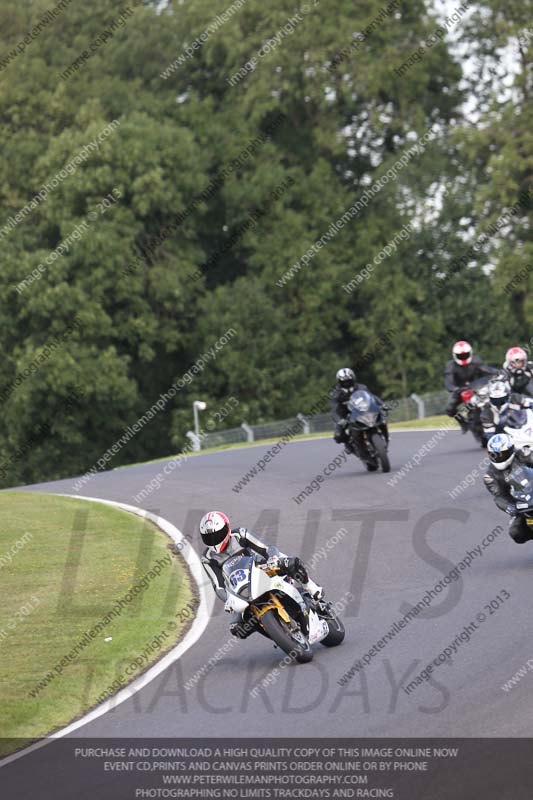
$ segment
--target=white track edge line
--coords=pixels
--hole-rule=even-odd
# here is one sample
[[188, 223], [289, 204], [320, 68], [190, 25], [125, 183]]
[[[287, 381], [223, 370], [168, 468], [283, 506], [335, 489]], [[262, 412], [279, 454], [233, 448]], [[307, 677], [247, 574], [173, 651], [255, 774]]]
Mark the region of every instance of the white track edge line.
[[152, 522], [169, 536], [175, 543], [186, 542], [181, 551], [199, 591], [200, 603], [196, 616], [191, 627], [183, 639], [171, 650], [145, 672], [113, 696], [64, 728], [29, 746], [0, 760], [0, 768], [50, 743], [55, 739], [64, 737], [113, 709], [142, 689], [184, 654], [201, 636], [208, 624], [214, 603], [214, 594], [205, 592], [204, 571], [199, 557], [178, 528], [167, 520], [141, 508], [114, 501], [77, 495], [63, 494], [64, 497], [102, 503], [135, 514]]

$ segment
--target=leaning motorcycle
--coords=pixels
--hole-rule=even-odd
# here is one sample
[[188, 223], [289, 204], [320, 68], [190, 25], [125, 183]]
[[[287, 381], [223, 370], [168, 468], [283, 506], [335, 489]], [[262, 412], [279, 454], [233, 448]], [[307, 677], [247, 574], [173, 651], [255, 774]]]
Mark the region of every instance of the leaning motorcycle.
[[312, 645], [320, 643], [327, 647], [337, 646], [344, 640], [345, 629], [330, 602], [314, 600], [294, 579], [279, 573], [280, 567], [270, 567], [261, 561], [260, 556], [243, 553], [227, 560], [222, 568], [227, 594], [226, 607], [241, 614], [243, 626], [252, 625], [288, 655], [292, 661], [303, 663], [311, 661], [313, 657]]
[[481, 408], [488, 399], [489, 391], [489, 387], [492, 377], [483, 377], [474, 381], [468, 386], [463, 389], [460, 394], [461, 402], [456, 415], [456, 418], [465, 424], [482, 447], [486, 447], [487, 441], [481, 421]]
[[389, 472], [391, 467], [388, 455], [388, 439], [386, 411], [373, 394], [364, 390], [358, 390], [353, 392], [347, 404], [348, 412], [347, 423], [348, 449], [364, 463], [369, 471], [377, 471], [380, 465], [383, 472]]
[[518, 515], [523, 517], [528, 527], [533, 527], [533, 468], [522, 465], [517, 465], [511, 469], [509, 477], [509, 485], [511, 494], [515, 500], [517, 513]]

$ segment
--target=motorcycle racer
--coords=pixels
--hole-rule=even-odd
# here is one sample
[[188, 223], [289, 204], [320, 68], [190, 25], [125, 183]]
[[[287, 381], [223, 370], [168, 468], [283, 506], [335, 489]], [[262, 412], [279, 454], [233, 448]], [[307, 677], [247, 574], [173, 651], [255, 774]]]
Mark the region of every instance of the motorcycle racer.
[[494, 380], [490, 385], [488, 398], [482, 407], [480, 417], [484, 432], [487, 438], [496, 433], [502, 433], [505, 425], [509, 424], [508, 419], [508, 412], [515, 410], [533, 408], [533, 399], [525, 397], [516, 393], [512, 393], [510, 383], [505, 380]]
[[[451, 393], [446, 413], [451, 417], [456, 417], [457, 411], [461, 401], [461, 391], [473, 381], [486, 375], [496, 374], [498, 370], [485, 364], [480, 356], [474, 355], [472, 347], [467, 341], [459, 340], [452, 347], [452, 359], [447, 362], [444, 373], [446, 390]], [[463, 434], [468, 431], [468, 427], [463, 421], [459, 420]]]
[[511, 438], [507, 433], [493, 435], [488, 442], [487, 451], [491, 462], [484, 477], [484, 482], [487, 489], [493, 496], [497, 507], [512, 517], [509, 528], [509, 534], [515, 542], [521, 544], [533, 539], [533, 534], [522, 517], [517, 516], [516, 502], [511, 493], [509, 486], [508, 477], [515, 463], [533, 468], [533, 453], [529, 452], [524, 449], [516, 449]]
[[[226, 604], [227, 596], [222, 568], [226, 561], [244, 550], [251, 554], [255, 553], [264, 559], [270, 568], [278, 568], [279, 575], [287, 575], [300, 583], [305, 591], [309, 593], [314, 600], [323, 600], [323, 589], [310, 578], [303, 562], [297, 557], [287, 557], [276, 547], [265, 544], [244, 527], [231, 528], [229, 518], [223, 512], [211, 511], [204, 515], [200, 522], [199, 529], [202, 540], [207, 548], [201, 558], [202, 564], [212, 584], [218, 598]], [[233, 612], [230, 622], [230, 632], [239, 638], [245, 639], [255, 630], [255, 626], [242, 624], [241, 613]]]
[[[349, 368], [340, 368], [336, 374], [336, 384], [330, 395], [336, 419], [336, 425], [333, 439], [339, 444], [349, 445], [349, 437], [346, 429], [348, 415], [349, 417], [348, 403], [353, 392], [361, 390], [369, 392], [370, 391], [365, 384], [357, 382], [355, 373]], [[389, 441], [389, 435], [386, 423], [383, 427], [383, 434], [387, 442]], [[379, 404], [384, 406], [383, 401], [376, 395], [374, 395]]]
[[533, 387], [533, 362], [528, 361], [526, 351], [520, 347], [513, 347], [507, 350], [503, 367], [511, 387], [513, 391], [518, 393], [532, 395]]

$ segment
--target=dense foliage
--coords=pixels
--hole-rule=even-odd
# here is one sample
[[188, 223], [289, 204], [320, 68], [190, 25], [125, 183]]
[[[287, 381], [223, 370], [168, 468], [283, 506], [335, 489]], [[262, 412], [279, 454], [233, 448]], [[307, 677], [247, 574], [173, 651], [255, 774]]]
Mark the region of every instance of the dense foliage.
[[[0, 9], [0, 121], [4, 155], [0, 164], [1, 344], [0, 486], [75, 474], [87, 469], [231, 327], [237, 333], [115, 457], [111, 465], [164, 455], [184, 444], [194, 398], [206, 399], [213, 412], [232, 395], [240, 401], [223, 424], [254, 423], [311, 409], [333, 379], [336, 366], [361, 363], [360, 375], [387, 397], [439, 388], [452, 341], [467, 337], [487, 359], [501, 363], [507, 345], [530, 342], [533, 305], [531, 296], [533, 149], [531, 0], [503, 4], [488, 0], [449, 24], [446, 38], [424, 0], [383, 3], [310, 0], [299, 9], [281, 0], [191, 0], [121, 4], [107, 0], [58, 3], [50, 19], [50, 0], [4, 0]], [[370, 189], [370, 200], [302, 265], [300, 259]], [[394, 332], [386, 349], [376, 344], [387, 330]], [[343, 288], [371, 264], [352, 292]], [[419, 59], [411, 55], [428, 40]]]

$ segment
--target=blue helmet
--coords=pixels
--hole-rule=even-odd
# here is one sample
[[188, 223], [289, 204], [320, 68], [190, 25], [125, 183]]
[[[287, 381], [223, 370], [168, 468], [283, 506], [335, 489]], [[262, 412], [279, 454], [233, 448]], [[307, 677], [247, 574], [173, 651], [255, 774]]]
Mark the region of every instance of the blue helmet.
[[489, 457], [496, 469], [501, 470], [505, 469], [513, 460], [515, 452], [515, 448], [511, 435], [504, 433], [494, 435], [489, 439], [487, 447]]

